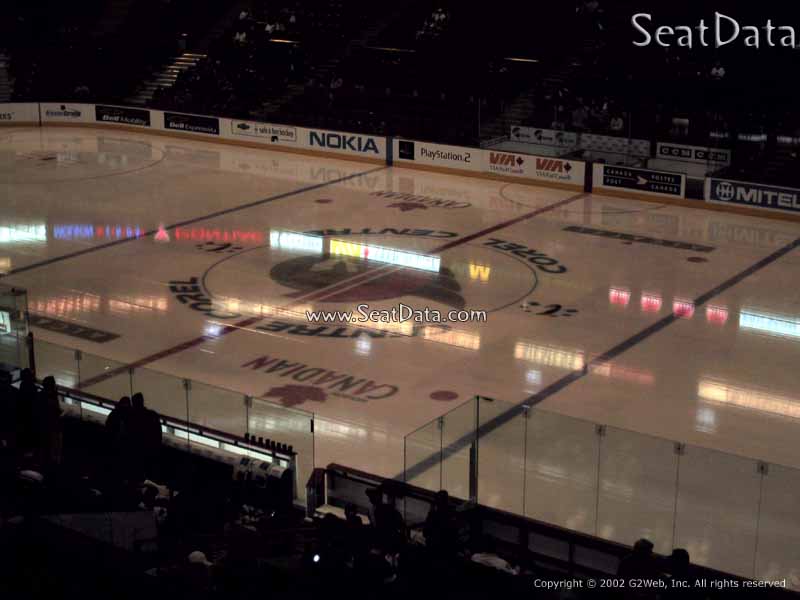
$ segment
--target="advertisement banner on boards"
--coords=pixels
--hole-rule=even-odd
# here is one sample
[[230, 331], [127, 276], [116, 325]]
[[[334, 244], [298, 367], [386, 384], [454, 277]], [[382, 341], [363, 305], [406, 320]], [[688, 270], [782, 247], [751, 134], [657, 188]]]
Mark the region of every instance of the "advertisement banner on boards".
[[42, 122], [53, 123], [91, 123], [94, 119], [94, 108], [92, 104], [69, 103], [42, 103], [40, 104]]
[[584, 185], [585, 171], [585, 162], [552, 157], [546, 157], [490, 150], [484, 150], [484, 171], [490, 174], [514, 177], [580, 186]]
[[110, 123], [122, 125], [132, 125], [144, 127], [150, 127], [151, 123], [150, 115], [150, 111], [146, 109], [141, 109], [120, 107], [103, 105], [95, 105], [95, 119], [97, 122]]
[[4, 124], [19, 123], [38, 123], [39, 119], [39, 108], [37, 103], [2, 103], [0, 106], [0, 125]]
[[634, 191], [638, 193], [657, 195], [665, 195], [677, 197], [684, 197], [686, 176], [682, 174], [629, 167], [598, 164], [595, 168], [594, 187], [616, 188]]
[[512, 126], [510, 133], [510, 140], [526, 143], [569, 148], [575, 148], [578, 144], [578, 138], [577, 133], [560, 130], [545, 129], [521, 126]]
[[234, 120], [231, 120], [231, 134], [235, 136], [242, 136], [254, 138], [260, 138], [271, 143], [289, 143], [293, 144], [297, 142], [297, 128], [292, 126], [280, 125], [250, 121]]
[[731, 161], [731, 151], [727, 149], [711, 148], [694, 146], [662, 142], [658, 142], [656, 154], [658, 158], [688, 162], [701, 163], [714, 163], [722, 165], [729, 165]]
[[197, 133], [211, 135], [219, 135], [220, 131], [218, 117], [212, 117], [168, 112], [164, 112], [164, 129], [169, 130], [181, 131], [188, 133]]
[[362, 134], [312, 129], [305, 129], [305, 138], [302, 143], [308, 148], [314, 150], [332, 152], [373, 159], [386, 159], [386, 138], [379, 136], [373, 136]]
[[650, 142], [646, 140], [637, 139], [588, 133], [582, 133], [579, 137], [579, 145], [580, 149], [602, 152], [621, 154], [628, 154], [641, 157], [650, 157]]
[[707, 202], [789, 212], [800, 213], [800, 189], [774, 186], [756, 183], [742, 182], [722, 179], [708, 178], [705, 183], [705, 198]]
[[451, 169], [472, 171], [479, 172], [483, 170], [482, 159], [482, 150], [478, 149], [444, 145], [410, 140], [395, 140], [394, 160], [400, 163], [412, 162], [422, 166], [433, 166]]

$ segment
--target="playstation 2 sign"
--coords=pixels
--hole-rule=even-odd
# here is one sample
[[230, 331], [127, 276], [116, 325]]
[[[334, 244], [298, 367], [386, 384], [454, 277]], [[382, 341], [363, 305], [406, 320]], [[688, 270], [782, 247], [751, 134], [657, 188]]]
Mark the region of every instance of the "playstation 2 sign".
[[682, 174], [621, 166], [615, 166], [597, 163], [594, 167], [594, 188], [614, 188], [634, 191], [641, 194], [684, 197], [686, 177]]
[[707, 202], [720, 204], [735, 205], [770, 210], [800, 213], [800, 189], [772, 186], [760, 184], [712, 178], [707, 178], [705, 182], [705, 198]]

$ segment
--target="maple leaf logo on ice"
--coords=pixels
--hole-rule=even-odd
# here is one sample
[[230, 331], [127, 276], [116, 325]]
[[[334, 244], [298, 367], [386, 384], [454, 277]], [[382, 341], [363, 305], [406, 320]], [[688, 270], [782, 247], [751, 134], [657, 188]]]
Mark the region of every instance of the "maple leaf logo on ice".
[[428, 207], [420, 203], [412, 202], [396, 202], [398, 203], [389, 204], [388, 207], [391, 208], [398, 208], [401, 212], [405, 212], [417, 209], [427, 209]]
[[323, 390], [313, 386], [291, 384], [273, 388], [271, 388], [263, 397], [277, 397], [283, 406], [295, 406], [309, 401], [318, 402], [323, 402], [328, 398]]

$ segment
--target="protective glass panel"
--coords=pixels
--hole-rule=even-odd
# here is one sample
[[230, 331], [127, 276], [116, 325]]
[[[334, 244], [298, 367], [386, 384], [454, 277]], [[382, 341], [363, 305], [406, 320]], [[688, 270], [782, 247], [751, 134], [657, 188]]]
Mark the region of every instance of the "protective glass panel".
[[685, 453], [680, 457], [675, 547], [685, 548], [690, 554], [692, 562], [746, 577], [752, 577], [753, 573], [759, 494], [761, 479], [756, 461], [693, 446], [686, 448]]
[[540, 410], [532, 410], [527, 426], [525, 516], [591, 534], [596, 533], [596, 515], [599, 437], [596, 431], [596, 426], [592, 423]]
[[161, 415], [183, 421], [188, 421], [188, 410], [187, 393], [183, 379], [149, 369], [139, 368], [133, 371], [132, 378], [133, 393], [142, 393], [146, 407], [157, 412]]
[[800, 470], [770, 464], [763, 481], [761, 508], [759, 515], [758, 544], [757, 550], [755, 579], [770, 581], [786, 580], [787, 586], [795, 591], [800, 591], [800, 519], [798, 519], [798, 499], [800, 499]]
[[118, 401], [122, 396], [131, 396], [131, 381], [129, 369], [126, 364], [87, 353], [81, 353], [79, 368], [80, 372], [80, 381], [79, 386], [82, 391], [111, 400]]
[[254, 398], [251, 402], [248, 411], [248, 431], [251, 438], [262, 439], [266, 445], [268, 440], [291, 447], [296, 454], [295, 488], [300, 499], [304, 501], [306, 484], [314, 468], [314, 454], [315, 450], [314, 439], [314, 418], [312, 413], [285, 407]]
[[37, 338], [34, 345], [34, 352], [37, 374], [41, 378], [52, 375], [56, 379], [56, 383], [64, 387], [75, 388], [79, 381], [79, 364], [75, 355], [75, 350], [47, 342]]
[[677, 480], [677, 456], [674, 445], [669, 441], [623, 430], [609, 427], [601, 440], [600, 455], [600, 481], [598, 511], [598, 536], [632, 546], [637, 539], [645, 538], [654, 543], [656, 552], [667, 554], [671, 553]]
[[28, 333], [27, 314], [27, 292], [23, 289], [4, 286], [0, 286], [0, 364], [19, 369], [28, 367], [28, 358], [26, 338]]
[[[442, 429], [443, 421], [436, 419], [406, 436], [404, 448], [404, 470], [406, 483], [432, 491], [438, 491], [442, 485], [441, 464], [442, 442]], [[428, 468], [421, 468], [423, 464], [429, 465]]]
[[464, 499], [470, 499], [470, 477], [471, 461], [474, 461], [472, 448], [477, 434], [477, 427], [476, 400], [472, 399], [447, 413], [443, 418], [442, 441], [442, 458], [441, 462], [442, 478], [442, 488], [446, 490], [453, 496]]
[[247, 411], [244, 394], [192, 381], [189, 388], [188, 421], [194, 424], [233, 435], [239, 437], [243, 437], [247, 430]]
[[479, 433], [478, 446], [478, 502], [484, 505], [519, 514], [523, 513], [524, 493], [524, 472], [526, 421], [525, 413], [521, 408], [508, 403], [480, 398], [478, 402]]

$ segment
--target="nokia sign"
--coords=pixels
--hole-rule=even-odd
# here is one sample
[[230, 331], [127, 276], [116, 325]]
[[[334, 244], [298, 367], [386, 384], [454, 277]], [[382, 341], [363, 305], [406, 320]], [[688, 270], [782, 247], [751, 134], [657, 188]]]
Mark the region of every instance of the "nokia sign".
[[380, 155], [380, 151], [374, 137], [349, 134], [309, 130], [309, 145], [312, 147], [319, 147], [331, 150], [335, 150], [366, 154], [371, 154]]
[[784, 188], [759, 184], [716, 179], [712, 178], [706, 180], [706, 200], [710, 202], [779, 210], [794, 212], [800, 212], [800, 190], [791, 188]]

